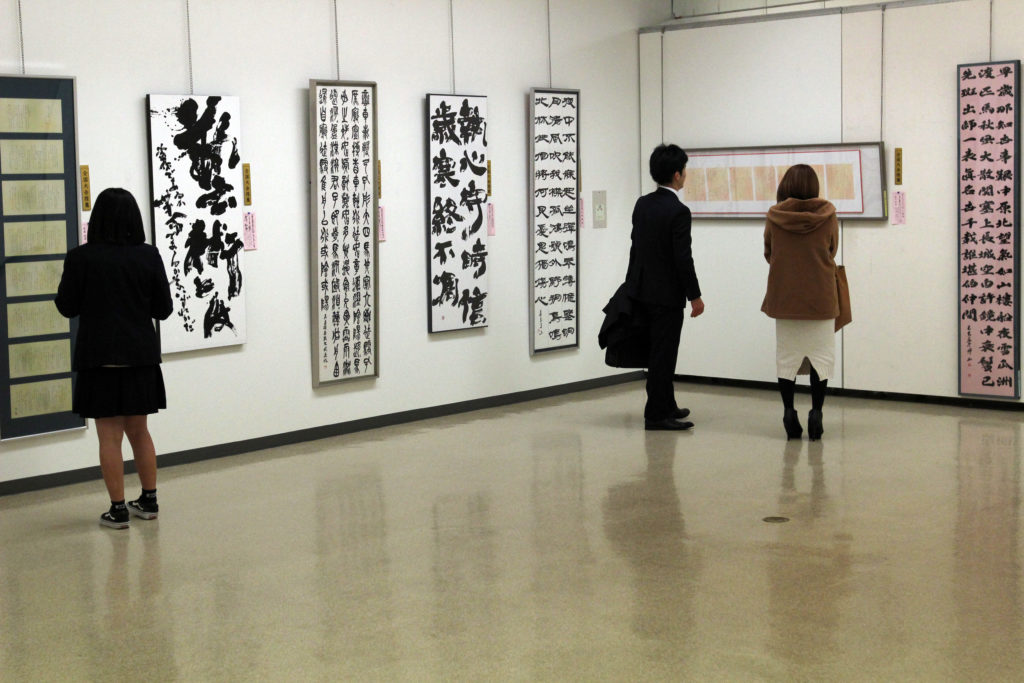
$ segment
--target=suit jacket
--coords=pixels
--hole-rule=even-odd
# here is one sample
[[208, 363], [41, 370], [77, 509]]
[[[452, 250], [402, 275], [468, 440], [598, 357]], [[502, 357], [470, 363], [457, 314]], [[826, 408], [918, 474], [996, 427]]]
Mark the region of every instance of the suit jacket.
[[62, 277], [55, 298], [55, 304], [62, 315], [69, 318], [76, 316], [80, 317], [72, 367], [76, 370], [112, 365], [137, 366], [161, 363], [159, 342], [152, 319], [166, 319], [173, 310], [169, 285], [162, 260], [156, 248], [148, 244], [124, 245], [89, 243], [70, 250], [66, 255]]
[[642, 307], [635, 306], [629, 294], [629, 285], [623, 282], [604, 308], [605, 317], [599, 332], [598, 339], [600, 348], [606, 349], [605, 360], [606, 364], [612, 367], [627, 368], [645, 368], [649, 366], [650, 346], [650, 338], [649, 321]]
[[632, 217], [632, 243], [627, 281], [630, 285], [633, 296], [639, 301], [668, 307], [685, 306], [686, 301], [699, 298], [701, 294], [691, 251], [691, 212], [671, 189], [660, 187], [656, 190], [637, 199]]

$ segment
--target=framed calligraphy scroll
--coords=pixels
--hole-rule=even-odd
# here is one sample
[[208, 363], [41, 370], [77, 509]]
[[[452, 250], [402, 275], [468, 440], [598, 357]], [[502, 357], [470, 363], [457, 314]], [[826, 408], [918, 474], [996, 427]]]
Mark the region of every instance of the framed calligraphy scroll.
[[821, 196], [835, 204], [840, 220], [881, 220], [886, 218], [885, 184], [883, 144], [879, 142], [835, 144], [688, 150], [687, 176], [682, 199], [696, 219], [726, 219], [749, 218], [763, 220], [769, 208], [775, 204], [778, 184], [790, 166], [800, 163], [811, 165], [818, 174]]
[[363, 377], [379, 377], [378, 347], [378, 241], [377, 88], [375, 82], [355, 82], [310, 80], [311, 236], [311, 289], [313, 386]]
[[959, 394], [1003, 398], [1020, 398], [1019, 304], [1020, 140], [1016, 133], [1020, 124], [1020, 60], [958, 65], [958, 188], [959, 376]]
[[0, 292], [3, 298], [0, 319], [0, 338], [3, 350], [0, 360], [0, 438], [7, 439], [83, 427], [86, 421], [71, 411], [74, 379], [71, 364], [78, 319], [64, 319], [52, 303], [61, 277], [65, 253], [79, 244], [79, 208], [75, 78], [0, 76]]
[[153, 220], [153, 241], [168, 268], [174, 305], [172, 316], [159, 324], [162, 351], [168, 353], [245, 343], [246, 335], [243, 234], [243, 180], [240, 159], [240, 100], [236, 97], [165, 95], [147, 95], [149, 154]]
[[578, 347], [579, 241], [578, 199], [580, 187], [579, 90], [534, 89], [529, 93], [529, 177], [531, 225], [529, 251], [530, 285], [530, 353]]
[[428, 185], [427, 222], [428, 226], [428, 331], [435, 332], [484, 327], [488, 324], [488, 276], [487, 272], [488, 234], [485, 223], [489, 202], [489, 158], [487, 144], [487, 97], [477, 96], [427, 94], [428, 163], [427, 167]]

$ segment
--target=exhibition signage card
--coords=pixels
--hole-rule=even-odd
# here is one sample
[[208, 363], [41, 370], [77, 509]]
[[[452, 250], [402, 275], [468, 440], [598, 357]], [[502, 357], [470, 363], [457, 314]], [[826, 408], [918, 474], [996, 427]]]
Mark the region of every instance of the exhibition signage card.
[[310, 85], [312, 185], [311, 229], [313, 385], [378, 375], [378, 311], [377, 290], [378, 222], [377, 101], [375, 83], [313, 80]]
[[1011, 398], [1020, 398], [1018, 296], [1020, 281], [1018, 266], [1019, 238], [1020, 163], [1019, 114], [1020, 61], [958, 65], [958, 98], [959, 220], [958, 243], [959, 313], [959, 393], [965, 395]]
[[530, 259], [530, 301], [531, 353], [579, 346], [578, 325], [580, 202], [579, 90], [532, 89], [530, 93], [530, 154], [529, 183], [531, 204]]
[[485, 225], [488, 203], [487, 97], [475, 96], [428, 94], [427, 99], [428, 164], [428, 255], [428, 331], [435, 332], [482, 327], [488, 324], [488, 232]]
[[160, 323], [161, 350], [166, 353], [240, 344], [246, 340], [243, 222], [243, 182], [240, 158], [240, 100], [235, 97], [164, 95], [148, 95], [149, 150], [152, 196], [154, 245], [159, 249], [169, 276], [174, 308], [171, 317]]
[[52, 302], [59, 284], [66, 252], [78, 244], [80, 225], [75, 110], [75, 83], [73, 78], [2, 76], [0, 82], [0, 286], [3, 298], [0, 319], [0, 438], [7, 439], [85, 426], [84, 420], [71, 412], [74, 376], [71, 370], [74, 337], [77, 330], [77, 318], [70, 321], [61, 316]]

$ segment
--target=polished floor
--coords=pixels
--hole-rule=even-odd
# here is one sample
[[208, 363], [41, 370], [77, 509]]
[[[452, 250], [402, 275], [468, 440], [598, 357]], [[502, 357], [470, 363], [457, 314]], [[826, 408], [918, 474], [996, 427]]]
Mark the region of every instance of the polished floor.
[[[691, 407], [696, 427], [690, 434], [642, 430], [643, 384], [631, 384], [161, 470], [161, 519], [114, 532], [96, 524], [106, 502], [99, 481], [0, 498], [0, 680], [313, 681], [1019, 681], [1024, 679], [1020, 413], [829, 398], [823, 442], [785, 442], [778, 399], [771, 392], [677, 384], [679, 403]], [[797, 395], [804, 422], [809, 397]]]

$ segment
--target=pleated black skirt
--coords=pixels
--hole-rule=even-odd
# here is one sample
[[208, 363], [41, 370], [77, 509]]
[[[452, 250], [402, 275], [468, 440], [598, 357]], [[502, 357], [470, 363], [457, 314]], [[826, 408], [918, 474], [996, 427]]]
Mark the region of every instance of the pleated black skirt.
[[73, 396], [72, 411], [85, 418], [97, 418], [151, 414], [166, 407], [166, 394], [160, 365], [133, 367], [102, 367], [79, 370]]

